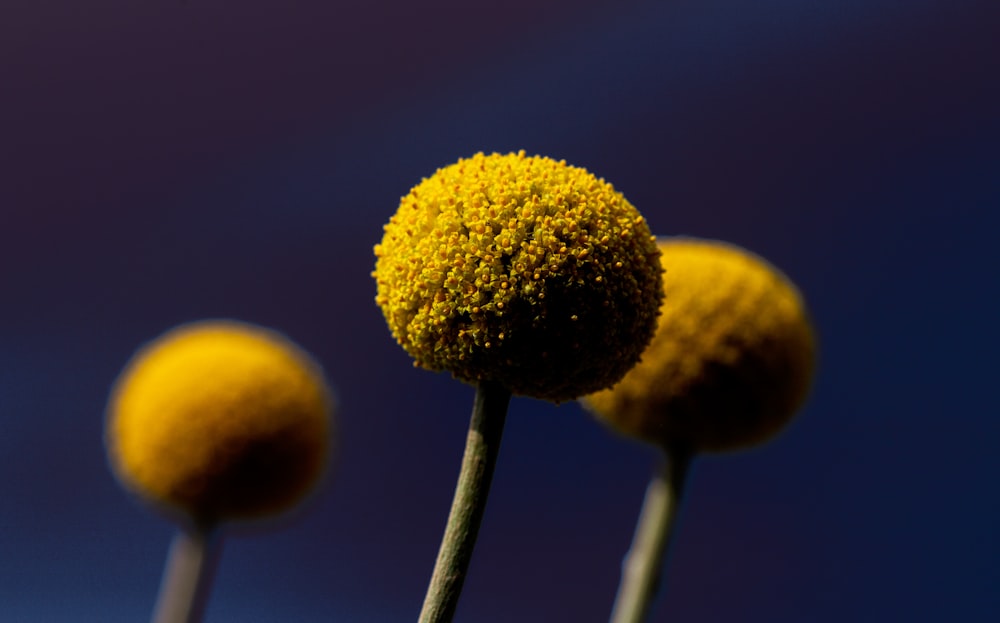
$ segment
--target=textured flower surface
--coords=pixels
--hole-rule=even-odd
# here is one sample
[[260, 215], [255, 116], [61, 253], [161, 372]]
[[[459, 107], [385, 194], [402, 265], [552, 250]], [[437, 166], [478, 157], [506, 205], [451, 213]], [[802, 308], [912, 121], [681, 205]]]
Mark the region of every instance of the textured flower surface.
[[319, 368], [308, 355], [279, 334], [254, 326], [228, 321], [206, 321], [176, 327], [136, 353], [115, 384], [108, 407], [106, 439], [111, 465], [122, 482], [143, 498], [201, 521], [256, 518], [276, 514], [291, 507], [313, 488], [325, 470], [330, 447], [332, 398]]
[[794, 285], [763, 259], [730, 244], [689, 239], [661, 239], [665, 297], [659, 327], [641, 362], [613, 388], [584, 398], [584, 404], [619, 431], [660, 445], [703, 451], [725, 451], [756, 445], [776, 435], [796, 413], [807, 395], [813, 374], [815, 353], [814, 335], [802, 300]]
[[520, 154], [479, 154], [438, 170], [411, 190], [385, 228], [383, 241], [375, 247], [378, 303], [395, 338], [421, 368], [448, 371], [466, 382], [497, 381], [516, 393], [560, 402], [612, 385], [636, 362], [654, 332], [662, 292], [659, 253], [644, 218], [609, 184], [581, 168], [544, 157], [530, 157]]

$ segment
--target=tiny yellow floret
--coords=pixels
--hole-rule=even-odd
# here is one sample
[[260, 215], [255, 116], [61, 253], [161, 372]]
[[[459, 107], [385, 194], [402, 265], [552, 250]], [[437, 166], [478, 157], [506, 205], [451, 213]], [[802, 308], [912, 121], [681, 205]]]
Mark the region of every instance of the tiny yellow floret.
[[794, 284], [766, 261], [738, 247], [722, 243], [689, 239], [661, 239], [665, 297], [657, 332], [639, 364], [614, 388], [583, 398], [584, 405], [619, 432], [670, 448], [694, 451], [726, 451], [752, 446], [766, 441], [783, 429], [804, 402], [811, 384], [815, 362], [815, 337], [803, 302]]
[[270, 516], [291, 508], [316, 486], [326, 467], [331, 444], [333, 399], [320, 369], [311, 357], [282, 335], [259, 327], [230, 321], [206, 321], [179, 326], [136, 352], [114, 385], [107, 410], [106, 444], [112, 469], [126, 487], [156, 505], [205, 523]]
[[545, 157], [529, 157], [522, 153], [479, 155], [440, 169], [411, 190], [385, 228], [382, 242], [375, 246], [377, 301], [395, 338], [421, 368], [447, 371], [466, 382], [496, 381], [517, 394], [558, 401], [567, 400], [612, 385], [635, 363], [652, 335], [662, 295], [660, 255], [644, 218], [611, 185], [583, 169]]

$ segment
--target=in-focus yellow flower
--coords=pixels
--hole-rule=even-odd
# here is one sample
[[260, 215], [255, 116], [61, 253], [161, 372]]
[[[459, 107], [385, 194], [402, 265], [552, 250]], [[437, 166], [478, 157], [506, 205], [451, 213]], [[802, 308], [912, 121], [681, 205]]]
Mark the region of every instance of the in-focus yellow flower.
[[455, 377], [471, 383], [487, 380], [498, 382], [517, 394], [558, 401], [570, 399], [612, 385], [634, 364], [653, 333], [662, 295], [660, 256], [644, 218], [611, 185], [582, 169], [546, 157], [529, 157], [522, 153], [477, 155], [441, 169], [411, 190], [385, 228], [383, 241], [375, 246], [377, 301], [397, 342], [425, 369], [450, 371]]
[[176, 327], [139, 351], [127, 365], [114, 386], [108, 407], [106, 441], [112, 468], [126, 486], [144, 498], [169, 510], [178, 510], [200, 522], [255, 518], [276, 514], [293, 506], [314, 487], [324, 472], [330, 451], [333, 401], [319, 366], [304, 352], [280, 334], [258, 327], [230, 321], [205, 321]]
[[810, 388], [815, 362], [815, 338], [803, 302], [793, 283], [763, 259], [730, 244], [689, 239], [661, 239], [665, 297], [658, 330], [639, 364], [613, 388], [584, 398], [584, 404], [609, 424], [623, 433], [670, 448], [692, 451], [722, 451], [748, 447], [765, 441], [780, 431], [800, 408]]

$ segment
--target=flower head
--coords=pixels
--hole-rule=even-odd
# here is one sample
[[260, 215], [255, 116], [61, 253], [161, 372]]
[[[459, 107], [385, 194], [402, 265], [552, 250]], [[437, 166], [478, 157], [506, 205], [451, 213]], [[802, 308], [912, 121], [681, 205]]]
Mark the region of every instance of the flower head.
[[143, 498], [201, 521], [254, 518], [278, 513], [294, 505], [314, 487], [325, 469], [330, 446], [332, 398], [319, 367], [310, 357], [281, 335], [255, 326], [227, 321], [205, 321], [177, 327], [138, 351], [116, 381], [108, 406], [106, 440], [111, 466], [121, 481]]
[[441, 169], [412, 189], [384, 229], [383, 241], [375, 247], [377, 301], [397, 342], [425, 369], [450, 371], [455, 377], [473, 383], [486, 379], [499, 382], [515, 393], [557, 401], [570, 399], [612, 385], [634, 364], [653, 333], [662, 295], [659, 253], [643, 217], [612, 186], [583, 169], [544, 157], [529, 157], [522, 153], [477, 155]]
[[620, 432], [671, 448], [681, 447], [697, 451], [723, 451], [759, 444], [773, 436], [791, 419], [807, 395], [814, 369], [815, 340], [804, 304], [794, 285], [764, 260], [737, 247], [721, 243], [688, 239], [663, 239], [659, 243], [665, 268], [664, 283], [665, 296], [659, 327], [641, 362], [614, 388], [585, 397], [584, 404]]

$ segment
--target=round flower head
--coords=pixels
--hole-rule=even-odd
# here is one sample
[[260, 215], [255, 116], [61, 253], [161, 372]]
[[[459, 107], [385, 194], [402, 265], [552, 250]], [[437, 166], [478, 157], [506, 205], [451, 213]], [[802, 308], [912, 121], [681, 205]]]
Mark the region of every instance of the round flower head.
[[662, 295], [659, 253], [643, 217], [612, 186], [582, 169], [544, 157], [528, 157], [524, 153], [477, 155], [441, 169], [411, 190], [385, 228], [383, 241], [375, 246], [377, 301], [397, 342], [425, 369], [448, 371], [466, 382], [496, 381], [516, 393], [560, 402], [612, 385], [636, 362], [653, 333]]
[[807, 395], [814, 368], [815, 346], [813, 332], [801, 298], [794, 285], [766, 261], [737, 247], [721, 243], [686, 239], [664, 239], [659, 242], [663, 262], [665, 295], [659, 327], [641, 362], [613, 388], [584, 398], [584, 405], [621, 432], [671, 448], [683, 448], [695, 451], [723, 451], [756, 445], [774, 436], [791, 419]]
[[108, 407], [106, 441], [112, 468], [123, 483], [142, 497], [170, 510], [178, 510], [199, 522], [255, 518], [276, 514], [293, 506], [314, 487], [325, 469], [330, 446], [332, 398], [319, 367], [310, 357], [281, 335], [255, 326], [226, 321], [205, 321], [175, 328], [140, 350], [130, 361], [115, 384]]

